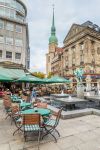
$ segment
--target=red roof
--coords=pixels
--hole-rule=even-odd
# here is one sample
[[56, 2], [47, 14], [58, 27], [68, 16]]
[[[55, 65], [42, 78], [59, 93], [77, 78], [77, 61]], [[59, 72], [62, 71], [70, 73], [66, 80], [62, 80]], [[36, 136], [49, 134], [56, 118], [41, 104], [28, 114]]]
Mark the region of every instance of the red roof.
[[56, 47], [55, 51], [58, 53], [62, 53], [64, 49], [59, 47]]

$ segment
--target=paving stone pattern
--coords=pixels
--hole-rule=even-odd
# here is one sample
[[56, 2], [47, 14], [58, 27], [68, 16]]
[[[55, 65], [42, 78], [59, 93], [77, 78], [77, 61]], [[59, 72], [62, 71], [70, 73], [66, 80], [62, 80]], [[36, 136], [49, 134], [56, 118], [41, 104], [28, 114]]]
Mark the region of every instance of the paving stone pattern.
[[[43, 141], [40, 142], [40, 150], [100, 150], [100, 117], [95, 115], [87, 115], [89, 116], [85, 116], [77, 118], [64, 120], [60, 120], [60, 122], [58, 126], [58, 129], [61, 135], [60, 139], [59, 137], [57, 143], [55, 143], [51, 136], [46, 137]], [[12, 135], [16, 128], [13, 122], [12, 126], [11, 124], [11, 120], [9, 117], [6, 121], [5, 118], [6, 115], [2, 104], [2, 102], [0, 99], [0, 150], [37, 150], [37, 142], [34, 138], [34, 134], [33, 137], [31, 134], [31, 138], [33, 138], [33, 141], [24, 142], [23, 133], [20, 132], [18, 133], [14, 136]]]

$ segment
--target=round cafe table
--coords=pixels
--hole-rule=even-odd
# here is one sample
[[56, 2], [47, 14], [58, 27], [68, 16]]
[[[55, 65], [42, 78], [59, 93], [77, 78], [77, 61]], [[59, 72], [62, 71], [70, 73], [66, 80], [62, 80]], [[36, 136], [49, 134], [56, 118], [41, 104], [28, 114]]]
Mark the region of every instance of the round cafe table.
[[21, 99], [17, 98], [19, 99], [15, 98], [17, 99], [13, 99], [12, 102], [17, 103], [21, 103], [21, 100], [23, 99], [19, 98]]
[[31, 107], [32, 104], [31, 103], [23, 102], [21, 103], [20, 104], [21, 109], [29, 107]]
[[33, 107], [33, 109], [29, 109], [22, 111], [21, 112], [22, 115], [27, 114], [33, 114], [38, 113], [43, 116], [49, 116], [50, 112], [51, 113], [49, 109], [41, 108], [37, 108], [37, 112]]
[[[37, 114], [37, 113], [41, 115], [42, 116], [49, 116], [51, 112], [50, 111], [49, 109], [41, 108], [37, 108], [37, 112], [36, 109], [32, 108], [33, 109], [29, 109], [22, 111], [20, 111], [20, 112], [22, 116], [26, 114]], [[22, 132], [21, 127], [17, 127], [16, 125], [17, 129], [17, 130], [14, 131], [13, 136], [17, 131], [21, 130]]]

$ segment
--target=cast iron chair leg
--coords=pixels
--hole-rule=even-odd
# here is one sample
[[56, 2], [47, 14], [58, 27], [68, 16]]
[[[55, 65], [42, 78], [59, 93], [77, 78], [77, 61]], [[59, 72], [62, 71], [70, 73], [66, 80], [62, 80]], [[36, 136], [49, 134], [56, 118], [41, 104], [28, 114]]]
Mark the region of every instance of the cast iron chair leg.
[[[56, 137], [51, 133], [55, 130], [55, 128], [53, 129], [49, 129], [48, 131], [46, 127], [44, 127], [46, 131], [46, 132], [47, 133], [42, 136], [42, 140], [46, 135], [50, 134], [52, 135], [55, 140], [56, 143], [57, 141]], [[57, 133], [58, 133], [58, 132], [57, 131]]]
[[27, 135], [26, 134], [28, 133], [24, 132], [24, 138], [26, 143], [26, 139]]
[[13, 120], [14, 120], [12, 116], [11, 117], [11, 126], [13, 124]]
[[60, 134], [56, 128], [55, 130], [57, 133], [60, 138]]
[[20, 130], [21, 131], [23, 132], [23, 130], [21, 130], [21, 127], [23, 126], [21, 126], [15, 130], [13, 134], [13, 136], [14, 136], [16, 132]]
[[38, 150], [40, 150], [39, 145], [40, 143], [41, 131], [39, 130], [38, 142]]
[[11, 117], [10, 113], [9, 115], [8, 113], [5, 119], [5, 120], [9, 117]]
[[50, 132], [49, 134], [53, 136], [52, 137], [56, 140], [55, 141], [57, 144], [57, 140], [55, 136]]

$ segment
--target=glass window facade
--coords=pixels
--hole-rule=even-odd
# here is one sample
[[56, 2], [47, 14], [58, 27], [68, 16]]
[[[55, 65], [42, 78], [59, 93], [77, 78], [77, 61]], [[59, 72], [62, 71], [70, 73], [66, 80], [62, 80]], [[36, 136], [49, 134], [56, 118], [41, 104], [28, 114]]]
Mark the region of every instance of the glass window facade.
[[3, 16], [4, 16], [4, 8], [2, 7], [0, 7], [0, 15]]
[[4, 43], [4, 36], [0, 35], [0, 43]]
[[6, 37], [6, 44], [13, 45], [13, 38], [9, 37]]
[[22, 26], [18, 25], [16, 25], [16, 32], [22, 33]]
[[23, 5], [16, 0], [0, 0], [0, 5], [1, 3], [0, 8], [0, 15], [6, 17], [17, 20], [23, 22], [25, 21], [26, 16], [25, 12], [26, 14], [26, 11]]
[[21, 53], [15, 53], [15, 59], [21, 59]]
[[24, 13], [25, 13], [25, 9], [23, 5], [19, 2], [15, 0], [0, 0], [0, 4], [13, 8], [14, 8]]
[[0, 20], [0, 29], [4, 29], [4, 21], [2, 20]]
[[10, 23], [7, 23], [6, 25], [6, 29], [12, 31], [14, 31], [14, 25]]
[[15, 45], [18, 46], [22, 46], [22, 40], [20, 39], [15, 39]]
[[12, 52], [6, 51], [6, 58], [8, 58], [12, 59]]
[[2, 50], [0, 50], [0, 58], [2, 58]]

